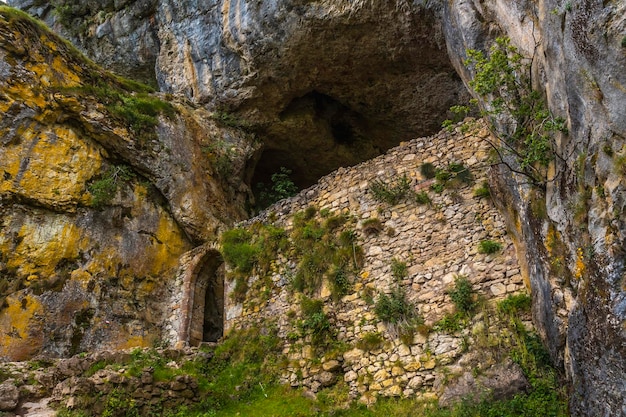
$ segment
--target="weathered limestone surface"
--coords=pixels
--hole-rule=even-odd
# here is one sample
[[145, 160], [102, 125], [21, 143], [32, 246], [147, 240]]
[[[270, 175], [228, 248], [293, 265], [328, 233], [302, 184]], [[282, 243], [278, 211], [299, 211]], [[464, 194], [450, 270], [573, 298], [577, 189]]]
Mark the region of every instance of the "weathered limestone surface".
[[[172, 283], [178, 267], [178, 258], [200, 241], [211, 238], [232, 219], [243, 218], [242, 202], [244, 196], [239, 189], [230, 187], [214, 166], [221, 148], [244, 140], [240, 133], [218, 127], [204, 110], [177, 103], [172, 118], [161, 115], [152, 134], [148, 126], [141, 136], [84, 86], [116, 86], [114, 77], [88, 61], [50, 32], [16, 13], [2, 12], [0, 18], [0, 233], [0, 359], [25, 360], [39, 354], [63, 356], [89, 349], [118, 348], [150, 345], [160, 339], [164, 305], [170, 296], [168, 286]], [[96, 192], [90, 186], [108, 175], [108, 168], [125, 167], [128, 176], [117, 171], [116, 188], [108, 191], [110, 202], [95, 208], [91, 200]], [[230, 179], [238, 187], [242, 166], [234, 156]], [[238, 147], [245, 153], [246, 145]]]
[[[75, 28], [86, 22], [86, 30], [74, 39], [100, 61], [128, 69], [155, 64], [160, 86], [169, 91], [178, 91], [210, 106], [222, 104], [252, 120], [266, 144], [267, 154], [260, 153], [251, 161], [249, 177], [263, 180], [280, 165], [296, 170], [301, 185], [313, 182], [303, 173], [318, 164], [327, 170], [368, 157], [404, 138], [419, 136], [413, 129], [437, 127], [443, 112], [425, 109], [433, 102], [438, 110], [464, 96], [456, 75], [447, 79], [451, 65], [466, 83], [472, 78], [462, 64], [467, 48], [487, 50], [497, 36], [505, 36], [528, 57], [533, 57], [533, 82], [546, 96], [552, 112], [568, 120], [569, 135], [557, 138], [557, 156], [545, 195], [535, 194], [504, 170], [491, 178], [500, 192], [501, 208], [520, 252], [521, 268], [528, 273], [534, 301], [534, 319], [554, 361], [565, 368], [574, 391], [571, 410], [576, 415], [617, 415], [626, 413], [623, 391], [626, 378], [626, 291], [624, 285], [623, 247], [626, 237], [623, 161], [626, 132], [626, 82], [624, 46], [626, 5], [618, 1], [497, 0], [475, 1], [351, 1], [322, 0], [314, 2], [267, 0], [257, 2], [216, 0], [183, 2], [103, 2], [105, 13], [98, 13], [92, 1], [76, 6]], [[31, 1], [13, 0], [9, 3], [21, 5], [52, 21], [49, 6], [37, 6]], [[428, 63], [425, 73], [413, 71], [422, 62]], [[444, 41], [449, 59], [442, 56]], [[332, 159], [341, 153], [343, 162]], [[387, 139], [390, 130], [397, 139]]]
[[448, 59], [441, 26], [429, 9], [405, 0], [340, 2], [295, 2], [291, 0], [268, 0], [256, 2], [236, 0], [138, 2], [102, 1], [99, 9], [89, 4], [62, 1], [56, 2], [72, 18], [58, 19], [50, 7], [35, 6], [31, 1], [14, 0], [9, 2], [39, 15], [74, 41], [97, 62], [136, 77], [134, 70], [153, 64], [161, 91], [183, 94], [194, 102], [233, 113], [242, 118], [257, 132], [264, 145], [264, 153], [257, 155], [259, 166], [254, 181], [265, 181], [282, 166], [290, 167], [299, 186], [310, 186], [320, 177], [341, 166], [352, 165], [375, 156], [404, 140], [436, 133], [450, 106], [467, 100], [469, 96]]
[[[533, 291], [533, 307], [535, 321], [556, 363], [564, 364], [573, 390], [570, 406], [573, 415], [626, 415], [626, 400], [622, 394], [626, 388], [626, 292], [624, 276], [624, 243], [626, 239], [626, 218], [624, 214], [626, 178], [622, 166], [626, 134], [626, 85], [624, 37], [626, 33], [626, 3], [617, 1], [562, 2], [550, 0], [532, 1], [455, 1], [440, 3], [440, 13], [451, 60], [466, 82], [472, 78], [462, 63], [467, 48], [486, 50], [497, 36], [506, 36], [525, 56], [533, 58], [532, 76], [534, 85], [545, 94], [552, 112], [568, 120], [569, 134], [558, 138], [554, 148], [558, 155], [552, 170], [554, 177], [548, 184], [545, 196], [546, 218], [539, 218], [532, 208], [538, 197], [502, 172], [498, 179], [502, 193], [500, 201], [507, 201], [501, 207], [525, 254], [522, 258], [523, 267], [528, 269]], [[559, 244], [564, 245], [560, 253], [554, 250]]]

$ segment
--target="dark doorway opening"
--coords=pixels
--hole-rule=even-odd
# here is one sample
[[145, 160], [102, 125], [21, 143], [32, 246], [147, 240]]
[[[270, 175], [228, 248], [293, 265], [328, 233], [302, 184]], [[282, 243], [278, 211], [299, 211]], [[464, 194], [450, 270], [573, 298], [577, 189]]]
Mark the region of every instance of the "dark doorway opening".
[[189, 338], [189, 345], [196, 346], [203, 342], [216, 342], [223, 336], [224, 324], [224, 265], [220, 254], [216, 252], [211, 252], [207, 254], [202, 262], [195, 280], [193, 295], [193, 300]]

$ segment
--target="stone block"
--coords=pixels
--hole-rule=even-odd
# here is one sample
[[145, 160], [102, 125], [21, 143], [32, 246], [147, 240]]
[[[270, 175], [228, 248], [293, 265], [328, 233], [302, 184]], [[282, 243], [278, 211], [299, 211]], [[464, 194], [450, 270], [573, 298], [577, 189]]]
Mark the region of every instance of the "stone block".
[[0, 384], [0, 411], [10, 411], [14, 410], [17, 406], [19, 401], [19, 392], [17, 387], [13, 384], [12, 380], [8, 380]]

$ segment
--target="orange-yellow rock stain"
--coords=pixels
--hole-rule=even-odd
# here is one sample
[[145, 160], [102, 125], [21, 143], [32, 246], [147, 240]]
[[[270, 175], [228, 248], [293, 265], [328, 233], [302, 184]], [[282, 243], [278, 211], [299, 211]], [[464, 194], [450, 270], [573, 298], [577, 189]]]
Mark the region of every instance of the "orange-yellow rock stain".
[[14, 360], [24, 360], [33, 356], [40, 348], [43, 342], [43, 336], [39, 318], [44, 314], [43, 307], [37, 298], [29, 294], [22, 296], [11, 296], [7, 297], [8, 306], [4, 310], [0, 311], [0, 357], [5, 357]]

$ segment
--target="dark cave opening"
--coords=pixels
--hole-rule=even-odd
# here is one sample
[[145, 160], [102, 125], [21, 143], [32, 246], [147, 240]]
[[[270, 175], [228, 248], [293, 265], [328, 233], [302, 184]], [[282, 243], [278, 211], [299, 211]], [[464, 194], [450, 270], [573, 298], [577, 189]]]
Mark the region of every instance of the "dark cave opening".
[[[279, 115], [278, 120], [261, 134], [264, 138], [264, 146], [250, 162], [249, 169], [249, 182], [258, 203], [260, 190], [272, 186], [272, 174], [279, 172], [283, 167], [291, 171], [290, 178], [300, 190], [315, 184], [321, 177], [340, 167], [352, 165], [380, 154], [384, 150], [376, 139], [377, 130], [371, 126], [366, 117], [330, 96], [315, 90], [290, 101]], [[289, 141], [280, 140], [288, 133], [294, 139]]]

